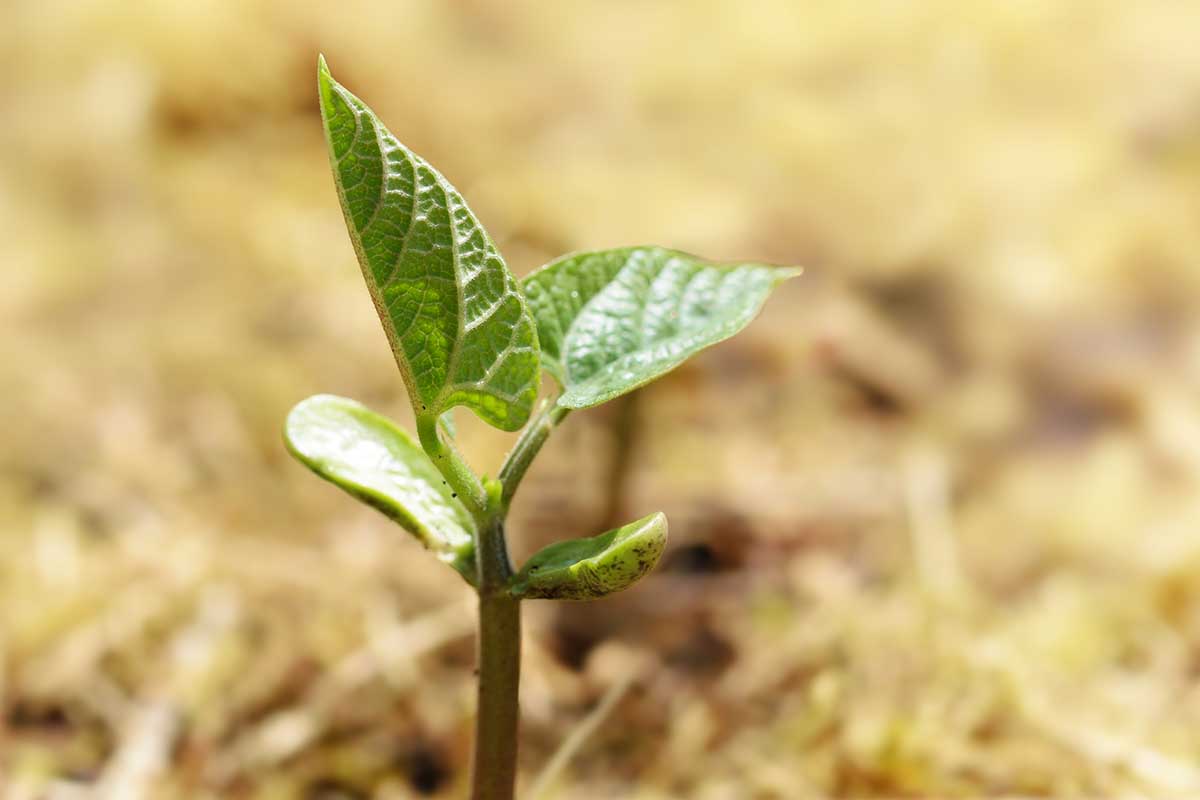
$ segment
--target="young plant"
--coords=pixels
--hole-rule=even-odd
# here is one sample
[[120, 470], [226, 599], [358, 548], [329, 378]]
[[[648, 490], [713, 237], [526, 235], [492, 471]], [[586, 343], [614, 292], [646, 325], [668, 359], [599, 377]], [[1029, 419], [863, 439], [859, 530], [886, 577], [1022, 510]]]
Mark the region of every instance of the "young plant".
[[[319, 100], [334, 178], [351, 241], [416, 414], [417, 441], [391, 421], [350, 399], [320, 394], [298, 404], [287, 417], [285, 437], [289, 450], [312, 471], [393, 519], [471, 585], [479, 595], [478, 708], [471, 781], [474, 800], [510, 800], [516, 771], [520, 650], [520, 601], [527, 599], [592, 600], [627, 588], [653, 568], [667, 543], [667, 519], [659, 512], [599, 535], [550, 544], [514, 571], [507, 551], [505, 519], [522, 477], [552, 431], [572, 411], [604, 403], [660, 377], [698, 351], [737, 333], [755, 316], [773, 288], [799, 270], [755, 264], [720, 265], [661, 247], [633, 247], [571, 254], [555, 260], [518, 283], [463, 197], [439, 172], [397, 140], [365, 104], [333, 79], [322, 57], [318, 71]], [[495, 479], [478, 476], [457, 452], [447, 413], [461, 405], [504, 432], [524, 429]], [[556, 380], [558, 395], [535, 408], [543, 368]]]

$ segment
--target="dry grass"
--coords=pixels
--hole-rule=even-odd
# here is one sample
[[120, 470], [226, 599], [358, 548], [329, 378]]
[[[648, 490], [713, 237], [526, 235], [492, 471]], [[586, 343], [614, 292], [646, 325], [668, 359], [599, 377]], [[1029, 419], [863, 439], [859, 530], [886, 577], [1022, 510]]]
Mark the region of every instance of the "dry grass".
[[[750, 331], [623, 405], [572, 417], [521, 496], [518, 551], [661, 507], [672, 520], [673, 549], [661, 574], [629, 594], [588, 606], [529, 605], [524, 709], [524, 785], [613, 686], [628, 686], [544, 798], [747, 800], [817, 796], [1200, 796], [1200, 28], [1200, 6], [1176, 1], [721, 3], [354, 2], [312, 10], [279, 0], [18, 0], [4, 9], [0, 133], [0, 649], [0, 779], [7, 798], [224, 798], [457, 797], [463, 792], [473, 696], [472, 607], [465, 589], [387, 524], [286, 461], [277, 432], [290, 404], [317, 390], [349, 394], [403, 418], [406, 403], [341, 227], [315, 115], [315, 52], [464, 190], [519, 273], [564, 250], [652, 241], [711, 254], [809, 265]], [[461, 416], [473, 461], [492, 471], [510, 440]]]

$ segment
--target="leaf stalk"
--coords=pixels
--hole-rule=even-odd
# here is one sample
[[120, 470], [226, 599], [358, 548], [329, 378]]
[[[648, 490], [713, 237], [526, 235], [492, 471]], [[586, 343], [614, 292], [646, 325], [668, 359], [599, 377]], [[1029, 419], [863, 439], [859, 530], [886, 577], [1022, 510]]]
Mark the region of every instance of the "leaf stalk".
[[488, 496], [482, 483], [452, 444], [446, 444], [438, 433], [437, 416], [419, 416], [417, 420], [417, 428], [420, 444], [459, 499], [475, 519], [481, 531], [489, 521]]
[[545, 403], [534, 419], [524, 430], [503, 464], [499, 474], [499, 479], [502, 485], [501, 505], [502, 515], [506, 516], [512, 500], [527, 470], [551, 433], [565, 418], [570, 410], [550, 400]]

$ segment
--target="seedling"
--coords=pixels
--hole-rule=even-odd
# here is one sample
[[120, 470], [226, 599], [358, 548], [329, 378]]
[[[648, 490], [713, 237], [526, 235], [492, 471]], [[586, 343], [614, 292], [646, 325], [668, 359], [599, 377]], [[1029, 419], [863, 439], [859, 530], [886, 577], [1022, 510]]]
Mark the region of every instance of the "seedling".
[[[287, 417], [285, 437], [289, 451], [312, 471], [390, 517], [474, 588], [479, 598], [477, 725], [471, 779], [473, 800], [511, 800], [514, 790], [517, 748], [521, 600], [529, 599], [590, 600], [625, 589], [653, 569], [667, 542], [667, 519], [659, 512], [599, 535], [551, 544], [514, 572], [507, 551], [505, 520], [518, 485], [550, 434], [570, 412], [602, 404], [657, 379], [697, 352], [737, 333], [757, 314], [772, 289], [799, 270], [748, 263], [722, 265], [661, 247], [634, 247], [570, 254], [555, 260], [518, 282], [460, 193], [427, 162], [400, 143], [365, 104], [333, 79], [322, 57], [318, 70], [319, 99], [334, 179], [351, 240], [416, 415], [417, 442], [393, 422], [350, 399], [321, 394], [299, 403]], [[456, 449], [449, 411], [463, 405], [489, 424], [509, 433], [524, 429], [495, 479], [477, 476]], [[536, 407], [542, 369], [554, 377], [558, 393]]]

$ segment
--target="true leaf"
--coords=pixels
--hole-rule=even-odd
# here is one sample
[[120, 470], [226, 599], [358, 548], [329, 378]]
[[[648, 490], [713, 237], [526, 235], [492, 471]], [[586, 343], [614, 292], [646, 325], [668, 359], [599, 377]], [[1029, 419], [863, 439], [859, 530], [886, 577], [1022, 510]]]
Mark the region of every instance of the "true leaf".
[[581, 600], [594, 599], [625, 589], [650, 571], [661, 556], [667, 540], [667, 517], [659, 512], [594, 537], [564, 541], [547, 546], [534, 555], [510, 581], [510, 593], [528, 599], [560, 599]]
[[753, 264], [716, 264], [682, 252], [656, 247], [632, 247], [570, 254], [552, 262], [528, 276], [522, 286], [538, 327], [543, 364], [564, 389], [557, 403], [565, 408], [587, 408], [625, 394], [663, 375], [700, 350], [736, 334], [755, 317], [772, 289], [785, 279], [799, 274], [799, 269]]
[[419, 540], [428, 549], [459, 572], [470, 584], [475, 582], [474, 551], [475, 523], [423, 450], [395, 423], [352, 400], [330, 395], [316, 395], [301, 402], [289, 413], [285, 427], [285, 441], [290, 452], [313, 472], [387, 515]]
[[452, 406], [465, 405], [493, 426], [510, 431], [519, 429], [528, 419], [538, 388], [538, 347], [535, 328], [519, 288], [492, 241], [458, 191], [439, 172], [397, 140], [364, 103], [335, 81], [321, 58], [318, 79], [322, 116], [337, 189], [349, 233], [368, 287], [419, 418], [433, 419]]

